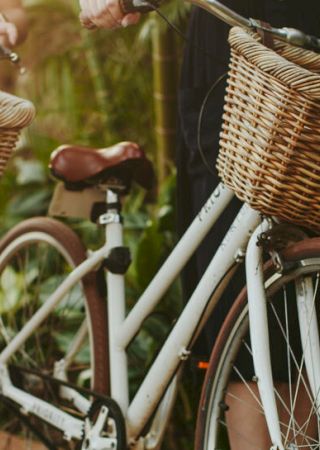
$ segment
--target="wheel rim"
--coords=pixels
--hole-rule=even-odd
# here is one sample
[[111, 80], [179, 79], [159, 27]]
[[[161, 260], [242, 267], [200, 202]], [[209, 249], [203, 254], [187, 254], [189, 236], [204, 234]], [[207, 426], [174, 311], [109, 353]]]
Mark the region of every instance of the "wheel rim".
[[[284, 448], [289, 450], [302, 449], [319, 449], [318, 414], [314, 399], [307, 377], [304, 356], [305, 352], [299, 342], [300, 338], [298, 315], [292, 297], [295, 296], [294, 279], [299, 277], [303, 279], [312, 277], [313, 290], [313, 304], [318, 306], [313, 312], [318, 309], [320, 285], [319, 277], [320, 259], [307, 259], [297, 264], [294, 271], [284, 277], [275, 274], [267, 280], [268, 296], [268, 317], [272, 324], [271, 335], [271, 348], [277, 348], [277, 352], [273, 352], [272, 361], [274, 378], [278, 380], [275, 393], [280, 413], [280, 418], [282, 437]], [[248, 325], [247, 308], [246, 305], [237, 318], [228, 339], [223, 344], [224, 348], [219, 350], [219, 358], [211, 372], [213, 376], [211, 394], [207, 399], [207, 417], [204, 428], [203, 449], [220, 449], [225, 450], [231, 448], [228, 435], [233, 434], [243, 440], [243, 448], [261, 450], [260, 443], [256, 444], [251, 436], [243, 435], [245, 427], [240, 423], [230, 432], [230, 403], [234, 409], [236, 403], [247, 402], [247, 408], [255, 408], [258, 413], [263, 414], [262, 408], [254, 382], [248, 380], [246, 365], [243, 361], [252, 357], [250, 342], [247, 332]], [[230, 382], [230, 378], [234, 378], [233, 382], [241, 380], [246, 391], [253, 390], [254, 401], [248, 401], [245, 395], [234, 391]], [[279, 362], [285, 358], [286, 376], [279, 369]], [[302, 398], [305, 411], [303, 415], [299, 409]], [[237, 356], [240, 352], [245, 356], [242, 360]], [[272, 448], [270, 443], [265, 445], [265, 449]]]
[[[22, 236], [8, 246], [1, 256], [0, 267], [0, 351], [10, 341], [45, 300], [71, 271], [73, 266], [72, 258], [55, 239], [43, 233], [36, 232]], [[53, 369], [54, 363], [60, 360], [68, 350], [71, 339], [83, 322], [85, 314], [84, 296], [81, 285], [77, 284], [48, 317], [37, 330], [23, 345], [9, 361], [10, 366], [14, 365], [43, 372], [47, 375], [53, 375]], [[28, 428], [22, 425], [17, 417], [0, 406], [0, 450], [8, 449], [27, 449], [36, 450], [45, 448]], [[72, 361], [68, 369], [68, 381], [86, 386], [86, 380], [90, 379], [91, 362], [87, 336], [81, 344], [76, 356]], [[58, 391], [40, 378], [32, 374], [25, 373], [21, 378], [22, 373], [18, 369], [18, 383], [29, 392], [56, 405], [61, 404]], [[55, 444], [56, 448], [74, 448], [73, 442], [67, 446], [60, 432], [45, 424], [40, 425], [36, 420], [35, 423], [41, 433], [45, 434]], [[75, 412], [68, 403], [64, 401], [64, 406], [68, 411]], [[13, 378], [15, 370], [11, 370]]]

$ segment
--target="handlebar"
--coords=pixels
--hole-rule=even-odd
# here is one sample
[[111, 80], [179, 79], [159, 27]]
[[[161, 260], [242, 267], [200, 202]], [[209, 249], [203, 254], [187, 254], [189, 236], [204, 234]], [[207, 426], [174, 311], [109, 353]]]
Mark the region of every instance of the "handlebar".
[[204, 9], [226, 23], [231, 26], [238, 26], [248, 28], [252, 28], [250, 20], [240, 15], [228, 7], [219, 2], [215, 0], [187, 0], [191, 3]]
[[[258, 20], [250, 18], [249, 19], [242, 16], [216, 0], [187, 0], [191, 3], [202, 8], [226, 23], [231, 26], [238, 26], [253, 30], [262, 30], [272, 34], [279, 39], [294, 45], [301, 47], [308, 47], [316, 50], [320, 50], [320, 38], [306, 34], [300, 30], [286, 27], [282, 28], [277, 28], [273, 27], [269, 28], [264, 27]], [[156, 9], [159, 5], [161, 0], [123, 0], [124, 13], [139, 11], [142, 12], [147, 12]]]

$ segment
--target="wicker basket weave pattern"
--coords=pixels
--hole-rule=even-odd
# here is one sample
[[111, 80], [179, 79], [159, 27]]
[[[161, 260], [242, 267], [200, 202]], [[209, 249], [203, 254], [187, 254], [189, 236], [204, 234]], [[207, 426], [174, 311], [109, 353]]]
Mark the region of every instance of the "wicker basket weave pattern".
[[218, 172], [224, 183], [233, 190], [239, 198], [264, 214], [277, 216], [285, 220], [303, 225], [319, 231], [320, 225], [320, 55], [282, 43], [276, 42], [276, 51], [266, 48], [252, 35], [239, 28], [233, 28], [230, 33], [231, 56], [222, 129], [220, 137], [220, 150], [217, 162]]
[[33, 104], [29, 101], [20, 98], [4, 92], [0, 91], [0, 177], [2, 176], [6, 167], [8, 161], [12, 155], [21, 130], [30, 124], [34, 117], [35, 111]]

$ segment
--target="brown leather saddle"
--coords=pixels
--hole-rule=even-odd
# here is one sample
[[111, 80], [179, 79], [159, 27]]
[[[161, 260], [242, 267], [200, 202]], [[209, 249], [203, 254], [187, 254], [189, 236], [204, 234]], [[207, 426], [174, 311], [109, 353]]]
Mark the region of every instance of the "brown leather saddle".
[[59, 147], [51, 154], [51, 158], [49, 166], [52, 173], [55, 177], [63, 181], [68, 189], [76, 190], [95, 185], [105, 185], [110, 188], [128, 191], [133, 181], [134, 181], [146, 189], [150, 189], [154, 183], [155, 177], [152, 163], [147, 158], [144, 152], [136, 143], [130, 142], [121, 142], [110, 147], [104, 148], [93, 148], [81, 146], [69, 145], [64, 145]]

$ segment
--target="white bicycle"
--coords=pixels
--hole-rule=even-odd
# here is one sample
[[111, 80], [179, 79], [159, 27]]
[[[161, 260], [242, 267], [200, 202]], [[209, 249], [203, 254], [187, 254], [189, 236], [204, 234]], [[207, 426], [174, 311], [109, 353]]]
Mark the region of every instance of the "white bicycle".
[[[62, 181], [54, 208], [66, 216], [79, 198], [82, 207], [92, 212], [103, 195], [104, 207], [94, 218], [105, 230], [105, 244], [96, 251], [87, 251], [75, 233], [66, 225], [52, 218], [32, 218], [17, 225], [0, 241], [0, 449], [78, 448], [96, 450], [159, 449], [173, 405], [181, 367], [192, 352], [192, 345], [240, 264], [246, 259], [246, 287], [235, 300], [212, 351], [199, 405], [195, 449], [210, 450], [232, 448], [232, 435], [248, 443], [248, 448], [261, 449], [252, 439], [244, 418], [240, 427], [236, 428], [230, 417], [237, 404], [264, 421], [269, 437], [265, 449], [320, 448], [319, 418], [320, 354], [317, 309], [319, 301], [320, 238], [308, 238], [299, 226], [263, 216], [246, 204], [241, 209], [133, 398], [129, 399], [127, 348], [208, 232], [228, 205], [234, 193], [222, 183], [216, 188], [191, 225], [130, 312], [126, 313], [124, 277], [130, 261], [129, 251], [123, 246], [123, 229], [119, 197], [128, 193], [133, 181], [148, 189], [153, 183], [153, 168], [137, 144], [125, 142], [106, 149], [92, 149], [74, 146], [62, 146], [52, 154], [51, 172]], [[244, 19], [214, 0], [193, 1], [233, 25], [255, 30], [263, 27], [256, 21]], [[320, 48], [318, 39], [287, 29], [271, 29], [272, 33], [282, 40], [302, 39]], [[272, 256], [264, 265], [265, 254]]]

